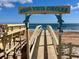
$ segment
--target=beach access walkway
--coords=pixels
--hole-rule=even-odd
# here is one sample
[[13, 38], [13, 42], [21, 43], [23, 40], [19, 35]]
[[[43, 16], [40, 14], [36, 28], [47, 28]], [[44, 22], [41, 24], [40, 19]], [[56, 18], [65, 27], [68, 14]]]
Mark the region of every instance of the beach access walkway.
[[36, 27], [31, 37], [29, 38], [31, 39], [26, 39], [27, 37], [26, 36], [26, 32], [27, 32], [25, 28], [19, 28], [19, 30], [16, 30], [12, 32], [6, 34], [5, 36], [1, 37], [3, 46], [3, 52], [0, 53], [0, 59], [58, 59], [58, 55], [57, 48], [55, 48], [59, 45], [57, 37], [55, 34], [55, 33], [51, 26], [47, 26], [46, 30], [45, 28], [44, 30], [41, 25], [40, 25]]
[[57, 54], [56, 53], [54, 44], [50, 34], [48, 31], [49, 30], [43, 30], [41, 34], [39, 41], [38, 39], [39, 42], [35, 45], [39, 46], [35, 49], [39, 49], [34, 51], [35, 55], [34, 53], [32, 59], [57, 59]]

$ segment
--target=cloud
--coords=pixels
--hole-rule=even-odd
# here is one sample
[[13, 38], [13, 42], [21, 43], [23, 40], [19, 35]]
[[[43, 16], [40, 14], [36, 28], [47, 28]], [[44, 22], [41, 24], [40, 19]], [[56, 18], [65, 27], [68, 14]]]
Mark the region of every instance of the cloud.
[[14, 7], [16, 6], [12, 3], [18, 2], [22, 4], [27, 3], [31, 3], [33, 1], [31, 0], [0, 0], [0, 7], [7, 7], [12, 8], [10, 7]]
[[10, 7], [8, 8], [15, 7], [14, 4], [10, 3], [6, 3], [2, 5], [6, 6], [4, 7]]
[[18, 0], [19, 2], [23, 4], [26, 3], [26, 0]]
[[23, 3], [21, 4], [27, 3], [31, 3], [33, 1], [31, 0], [18, 0], [18, 2]]
[[32, 0], [26, 0], [26, 2], [32, 2]]
[[10, 1], [12, 0], [0, 0], [0, 7], [10, 7], [8, 8], [13, 7], [14, 7], [14, 4]]
[[71, 4], [71, 10], [75, 10], [79, 9], [79, 4], [78, 2], [76, 6], [72, 6]]

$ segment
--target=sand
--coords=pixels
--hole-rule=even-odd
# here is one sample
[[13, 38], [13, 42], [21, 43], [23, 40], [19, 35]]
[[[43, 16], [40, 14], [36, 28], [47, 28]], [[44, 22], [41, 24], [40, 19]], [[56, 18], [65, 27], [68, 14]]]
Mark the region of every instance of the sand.
[[[79, 45], [79, 32], [63, 32], [62, 37], [62, 43], [70, 43], [74, 44]], [[58, 32], [56, 32], [56, 33], [58, 37]]]
[[70, 43], [74, 44], [79, 45], [79, 32], [64, 32], [62, 36], [62, 42], [66, 43]]

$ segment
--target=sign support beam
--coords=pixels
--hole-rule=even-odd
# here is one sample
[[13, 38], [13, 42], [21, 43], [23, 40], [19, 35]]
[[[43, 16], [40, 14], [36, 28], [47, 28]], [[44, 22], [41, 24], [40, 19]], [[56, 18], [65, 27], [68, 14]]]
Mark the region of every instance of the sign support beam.
[[26, 39], [27, 43], [26, 47], [27, 51], [26, 50], [27, 58], [28, 59], [30, 59], [30, 52], [29, 39], [29, 34], [28, 36], [29, 32], [28, 30], [29, 28], [29, 19], [31, 15], [26, 15], [26, 17], [24, 21], [26, 28], [26, 32], [25, 30], [26, 34]]
[[61, 55], [62, 57], [61, 52], [61, 43], [62, 37], [61, 39], [63, 30], [62, 28], [62, 24], [64, 21], [62, 19], [62, 15], [60, 14], [55, 16], [57, 17], [58, 20], [58, 22], [59, 28], [58, 26], [59, 32], [59, 41], [58, 52], [59, 52], [58, 59], [62, 59], [62, 58]]

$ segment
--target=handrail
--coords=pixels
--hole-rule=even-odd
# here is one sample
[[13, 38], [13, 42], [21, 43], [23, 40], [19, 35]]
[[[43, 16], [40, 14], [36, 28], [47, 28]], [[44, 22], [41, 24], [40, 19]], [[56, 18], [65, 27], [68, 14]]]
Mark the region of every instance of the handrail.
[[30, 53], [30, 57], [31, 59], [34, 51], [35, 45], [36, 43], [38, 38], [37, 38], [40, 34], [42, 30], [41, 25], [37, 26], [33, 34], [32, 35], [32, 36], [30, 40], [30, 48], [32, 44], [33, 45]]
[[[12, 41], [11, 39], [10, 37], [12, 37], [12, 38], [16, 38], [15, 35], [18, 34], [19, 36], [20, 32], [22, 32], [27, 29], [23, 28], [19, 29], [21, 30], [12, 31], [7, 33], [6, 35], [7, 37], [6, 38], [7, 40], [8, 38]], [[17, 43], [17, 44], [7, 51], [5, 51], [6, 55], [10, 53], [8, 52], [10, 52], [16, 48], [18, 46], [20, 46], [20, 43]], [[1, 53], [0, 58], [3, 57], [4, 57], [4, 53]], [[25, 42], [24, 40], [23, 40], [21, 44], [22, 46], [24, 41]], [[0, 37], [1, 41], [2, 39], [2, 38], [5, 36], [1, 36], [3, 37]], [[8, 36], [10, 36], [9, 38]], [[8, 43], [10, 43], [9, 41]], [[4, 44], [3, 42], [2, 44]], [[4, 49], [4, 48], [3, 47], [3, 49]]]
[[48, 24], [47, 29], [49, 32], [51, 36], [51, 38], [53, 38], [54, 47], [56, 55], [58, 55], [57, 51], [56, 46], [59, 45], [59, 41], [54, 31], [50, 25], [49, 26]]
[[[6, 55], [10, 53], [12, 51], [18, 46], [19, 47], [16, 49], [20, 48], [20, 43], [17, 43], [16, 45], [7, 51], [5, 51]], [[0, 56], [0, 58], [3, 57], [4, 57], [4, 53], [3, 52]], [[24, 40], [21, 45], [22, 45], [27, 41]]]
[[49, 24], [47, 27], [47, 28], [52, 38], [55, 38], [53, 40], [55, 45], [59, 45], [59, 41], [56, 35], [54, 30], [53, 29]]
[[23, 28], [21, 29], [12, 31], [7, 33], [7, 35], [16, 34], [14, 33], [20, 32], [27, 29]]
[[[24, 30], [27, 30], [24, 28], [21, 29], [8, 32], [6, 36], [7, 36], [18, 33]], [[2, 37], [4, 36], [0, 37], [0, 38], [4, 38]]]
[[32, 45], [34, 40], [35, 40], [35, 37], [36, 39], [38, 35], [39, 35], [41, 27], [41, 25], [40, 25], [36, 27], [30, 39], [30, 47]]
[[[21, 29], [9, 32], [6, 34], [7, 37], [6, 40], [8, 37], [9, 36], [11, 35], [13, 38], [15, 36], [12, 36], [13, 35], [21, 32], [22, 31], [27, 30], [24, 28]], [[1, 39], [3, 39], [4, 36], [3, 36], [1, 37], [0, 38]]]
[[25, 26], [25, 24], [7, 24], [8, 27], [12, 27], [19, 26]]

